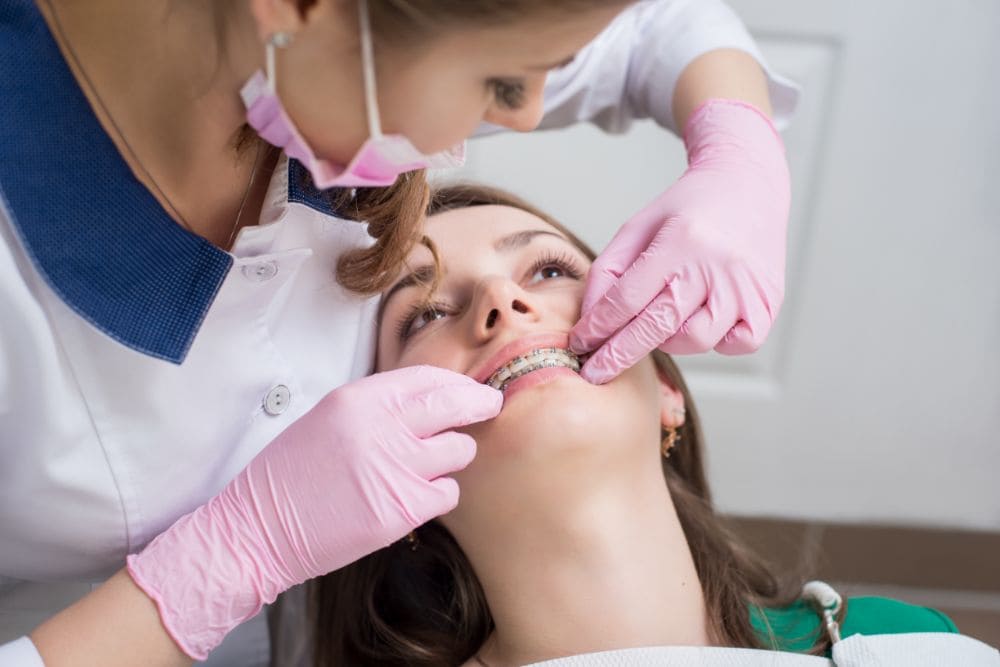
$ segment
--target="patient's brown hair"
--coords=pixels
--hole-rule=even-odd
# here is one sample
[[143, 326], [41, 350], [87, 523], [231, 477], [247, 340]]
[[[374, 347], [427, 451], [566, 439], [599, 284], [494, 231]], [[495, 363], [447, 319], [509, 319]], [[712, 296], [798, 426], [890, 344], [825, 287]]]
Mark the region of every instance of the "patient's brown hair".
[[[316, 666], [337, 667], [345, 665], [453, 666], [462, 664], [477, 652], [494, 627], [484, 592], [466, 556], [449, 532], [435, 520], [416, 530], [419, 547], [415, 549], [405, 541], [390, 546], [315, 581], [312, 590]], [[780, 577], [727, 529], [713, 509], [703, 461], [703, 438], [697, 410], [680, 371], [668, 355], [655, 351], [653, 357], [671, 385], [683, 393], [687, 414], [677, 445], [663, 462], [663, 472], [701, 580], [714, 640], [721, 645], [760, 648], [778, 648], [775, 636], [761, 636], [750, 623], [750, 608], [785, 607], [797, 598], [802, 580]], [[503, 205], [525, 210], [559, 229], [592, 260], [595, 254], [565, 227], [540, 210], [502, 190], [473, 185], [457, 185], [439, 189], [431, 194], [428, 216], [454, 209], [485, 205]], [[827, 637], [818, 635], [811, 652], [820, 654], [830, 647]]]

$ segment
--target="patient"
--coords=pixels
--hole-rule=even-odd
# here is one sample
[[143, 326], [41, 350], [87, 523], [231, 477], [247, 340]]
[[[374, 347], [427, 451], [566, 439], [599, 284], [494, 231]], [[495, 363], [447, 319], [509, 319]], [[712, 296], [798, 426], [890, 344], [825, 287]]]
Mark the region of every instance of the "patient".
[[[823, 654], [830, 646], [814, 612], [797, 598], [802, 581], [782, 579], [728, 533], [712, 509], [704, 473], [697, 412], [678, 369], [668, 357], [657, 352], [606, 385], [592, 386], [577, 375], [578, 360], [566, 351], [568, 331], [577, 319], [592, 253], [568, 231], [542, 213], [506, 193], [481, 187], [455, 186], [434, 193], [422, 243], [411, 252], [406, 269], [384, 296], [380, 313], [377, 371], [425, 363], [452, 369], [504, 389], [504, 407], [497, 419], [468, 428], [478, 443], [477, 458], [455, 478], [461, 486], [461, 502], [453, 512], [418, 529], [411, 537], [323, 578], [315, 589], [317, 665], [521, 665], [562, 656], [630, 647], [684, 645], [771, 648]], [[919, 608], [883, 600], [878, 615], [907, 616], [916, 631], [955, 631], [948, 619]], [[843, 630], [864, 630], [866, 601], [856, 600]]]

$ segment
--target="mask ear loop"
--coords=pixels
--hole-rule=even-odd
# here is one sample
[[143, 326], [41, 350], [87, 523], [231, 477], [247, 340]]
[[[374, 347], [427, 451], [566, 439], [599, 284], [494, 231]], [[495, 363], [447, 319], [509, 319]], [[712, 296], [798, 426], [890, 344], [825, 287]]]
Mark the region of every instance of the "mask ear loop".
[[[382, 134], [377, 99], [373, 47], [373, 42], [369, 18], [367, 0], [359, 0], [359, 20], [363, 77], [366, 112], [369, 132], [369, 136], [373, 138], [381, 138]], [[266, 74], [269, 91], [276, 95], [276, 77], [275, 48], [285, 48], [293, 42], [291, 33], [280, 31], [271, 35], [265, 46], [266, 64]]]
[[369, 17], [367, 0], [359, 0], [359, 18], [364, 88], [369, 134], [371, 138], [378, 139], [382, 136], [377, 99], [372, 36]]
[[275, 54], [275, 48], [285, 48], [292, 43], [292, 38], [291, 33], [280, 31], [271, 35], [267, 42], [265, 47], [266, 63], [266, 73], [269, 92], [276, 95], [276, 77]]

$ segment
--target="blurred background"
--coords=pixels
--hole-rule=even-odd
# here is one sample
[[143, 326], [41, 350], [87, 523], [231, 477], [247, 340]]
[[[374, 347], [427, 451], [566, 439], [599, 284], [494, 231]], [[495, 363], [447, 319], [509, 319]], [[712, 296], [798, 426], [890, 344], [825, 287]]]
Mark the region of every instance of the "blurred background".
[[[729, 0], [756, 37], [772, 69], [797, 81], [804, 89], [796, 116], [785, 133], [793, 183], [785, 305], [766, 345], [756, 355], [734, 358], [713, 354], [679, 359], [700, 408], [707, 433], [710, 473], [717, 505], [751, 541], [783, 566], [807, 568], [853, 594], [883, 594], [945, 610], [964, 632], [1000, 645], [1000, 179], [1000, 1], [964, 0], [946, 3], [768, 0]], [[682, 142], [649, 122], [639, 122], [623, 136], [611, 136], [589, 126], [526, 136], [502, 134], [470, 143], [468, 167], [450, 176], [503, 186], [556, 215], [600, 251], [618, 226], [677, 178], [686, 165]]]

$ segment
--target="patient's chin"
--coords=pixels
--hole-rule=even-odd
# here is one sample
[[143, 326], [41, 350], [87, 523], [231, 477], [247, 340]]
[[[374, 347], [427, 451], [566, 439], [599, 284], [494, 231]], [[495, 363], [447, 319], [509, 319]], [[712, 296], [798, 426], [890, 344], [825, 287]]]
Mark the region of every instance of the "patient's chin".
[[510, 398], [497, 418], [463, 429], [475, 438], [479, 449], [470, 466], [454, 475], [462, 490], [458, 508], [445, 519], [445, 525], [458, 534], [485, 521], [493, 525], [520, 521], [526, 512], [536, 515], [543, 514], [562, 522], [579, 510], [584, 512], [596, 498], [617, 497], [616, 492], [633, 484], [642, 471], [658, 468], [659, 405], [649, 380], [640, 373], [627, 373], [607, 384], [595, 387], [576, 375], [562, 374], [545, 383], [523, 389]]
[[530, 381], [506, 396], [503, 409], [497, 418], [468, 430], [476, 438], [479, 449], [478, 459], [502, 458], [515, 454], [522, 460], [532, 460], [570, 452], [580, 455], [589, 450], [598, 458], [641, 440], [644, 430], [655, 429], [656, 407], [641, 390], [633, 378], [625, 375], [605, 385], [597, 386], [588, 383], [575, 373], [563, 372], [544, 379], [541, 383], [530, 383], [532, 373], [523, 379]]

